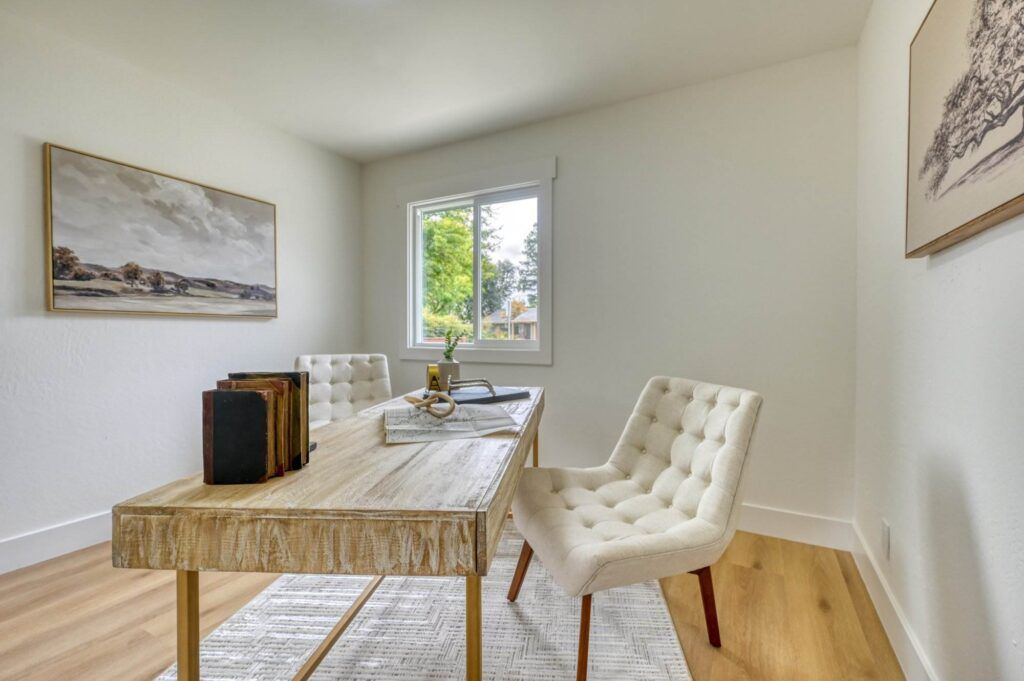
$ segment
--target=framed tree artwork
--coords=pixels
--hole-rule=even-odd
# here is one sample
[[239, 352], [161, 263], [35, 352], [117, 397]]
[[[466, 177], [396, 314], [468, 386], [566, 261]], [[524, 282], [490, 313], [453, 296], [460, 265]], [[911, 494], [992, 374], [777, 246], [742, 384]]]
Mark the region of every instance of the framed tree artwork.
[[276, 210], [274, 204], [52, 144], [44, 145], [48, 307], [52, 311], [251, 317], [277, 317]]
[[910, 47], [909, 125], [906, 234], [905, 256], [916, 257], [932, 254], [1024, 211], [1024, 7], [1024, 0], [935, 0]]

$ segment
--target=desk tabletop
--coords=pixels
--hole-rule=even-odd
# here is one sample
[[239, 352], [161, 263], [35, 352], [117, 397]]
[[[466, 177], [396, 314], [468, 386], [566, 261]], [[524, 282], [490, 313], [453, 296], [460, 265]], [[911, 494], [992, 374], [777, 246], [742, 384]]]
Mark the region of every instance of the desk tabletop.
[[542, 388], [530, 388], [530, 399], [502, 403], [520, 425], [518, 433], [438, 442], [385, 445], [382, 410], [405, 403], [400, 397], [314, 431], [310, 438], [318, 443], [308, 466], [260, 485], [204, 485], [201, 474], [178, 480], [114, 506], [114, 564], [118, 567], [367, 574], [484, 574], [540, 420], [544, 395]]

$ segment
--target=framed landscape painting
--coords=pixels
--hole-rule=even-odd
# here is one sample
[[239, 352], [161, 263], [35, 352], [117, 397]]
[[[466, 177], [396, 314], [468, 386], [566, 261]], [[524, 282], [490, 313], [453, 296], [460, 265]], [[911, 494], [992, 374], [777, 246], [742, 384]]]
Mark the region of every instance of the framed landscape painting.
[[1024, 11], [1024, 0], [936, 0], [910, 46], [910, 75], [906, 241], [905, 256], [916, 257], [934, 253], [1024, 211]]
[[274, 204], [47, 143], [44, 148], [48, 263], [48, 306], [51, 311], [262, 317], [277, 317], [276, 212]]

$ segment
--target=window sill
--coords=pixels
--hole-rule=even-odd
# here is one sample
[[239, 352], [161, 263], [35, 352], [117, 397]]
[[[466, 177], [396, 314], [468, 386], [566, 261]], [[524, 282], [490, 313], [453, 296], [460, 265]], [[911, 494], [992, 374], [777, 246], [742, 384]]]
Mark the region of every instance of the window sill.
[[[456, 357], [460, 363], [513, 364], [536, 365], [550, 366], [552, 362], [550, 349], [545, 347], [525, 349], [479, 348], [460, 346], [456, 352]], [[411, 360], [431, 362], [435, 363], [442, 359], [442, 348], [417, 346], [405, 348], [399, 352], [399, 359], [404, 360]]]

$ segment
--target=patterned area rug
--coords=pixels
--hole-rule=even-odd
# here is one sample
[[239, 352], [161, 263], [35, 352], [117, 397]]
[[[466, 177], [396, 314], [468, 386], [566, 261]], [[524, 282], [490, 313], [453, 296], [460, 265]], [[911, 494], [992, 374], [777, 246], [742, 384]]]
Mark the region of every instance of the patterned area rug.
[[[395, 577], [386, 578], [316, 671], [314, 681], [458, 680], [464, 678], [464, 583], [463, 579]], [[369, 581], [365, 576], [284, 575], [202, 641], [201, 674], [203, 681], [289, 681]], [[575, 678], [575, 671], [580, 601], [566, 596], [534, 558], [516, 604], [505, 599], [522, 542], [510, 521], [500, 544], [499, 554], [483, 584], [484, 618], [484, 678], [489, 680], [558, 681]], [[660, 589], [656, 581], [594, 594], [588, 678], [595, 680], [647, 679], [692, 681]], [[176, 680], [174, 666], [158, 677], [159, 681]]]

